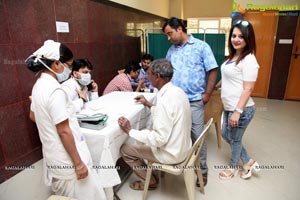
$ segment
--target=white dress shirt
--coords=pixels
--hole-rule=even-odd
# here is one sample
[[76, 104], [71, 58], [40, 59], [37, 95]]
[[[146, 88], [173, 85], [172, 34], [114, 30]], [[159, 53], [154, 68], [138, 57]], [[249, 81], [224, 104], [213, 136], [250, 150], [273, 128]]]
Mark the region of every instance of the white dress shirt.
[[80, 91], [84, 91], [87, 92], [87, 100], [90, 101], [98, 98], [98, 92], [94, 92], [88, 91], [86, 85], [82, 90], [79, 84], [74, 77], [72, 77], [63, 83], [62, 84], [62, 88], [68, 95], [72, 101], [75, 107], [76, 111], [76, 112], [80, 112], [84, 105], [84, 103], [82, 99], [81, 99], [76, 91], [76, 90]]
[[157, 105], [151, 107], [151, 113], [153, 124], [152, 130], [145, 129], [140, 131], [132, 129], [129, 133], [130, 136], [134, 138], [138, 141], [146, 144], [151, 147], [153, 153], [157, 160], [163, 163], [169, 164], [173, 164], [178, 163], [184, 160], [192, 144], [191, 139], [191, 112], [189, 103], [187, 95], [180, 88], [175, 86], [170, 82], [163, 86], [157, 95]]

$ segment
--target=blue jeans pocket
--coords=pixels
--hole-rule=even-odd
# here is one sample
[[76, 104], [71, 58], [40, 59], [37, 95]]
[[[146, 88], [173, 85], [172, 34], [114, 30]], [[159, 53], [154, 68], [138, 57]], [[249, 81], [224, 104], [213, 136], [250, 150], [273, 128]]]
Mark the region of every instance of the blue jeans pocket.
[[238, 125], [239, 128], [246, 127], [247, 127], [247, 126], [250, 122], [254, 115], [255, 111], [255, 106], [248, 106], [250, 107], [246, 107], [241, 115], [239, 120]]

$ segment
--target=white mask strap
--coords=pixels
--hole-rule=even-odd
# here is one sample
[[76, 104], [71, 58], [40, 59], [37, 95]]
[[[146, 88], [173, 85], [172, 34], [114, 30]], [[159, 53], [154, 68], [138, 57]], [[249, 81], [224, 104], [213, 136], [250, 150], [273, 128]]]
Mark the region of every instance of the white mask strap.
[[37, 56], [35, 60], [37, 60], [42, 64], [49, 70], [56, 74], [58, 74], [49, 67], [40, 59], [39, 59]]

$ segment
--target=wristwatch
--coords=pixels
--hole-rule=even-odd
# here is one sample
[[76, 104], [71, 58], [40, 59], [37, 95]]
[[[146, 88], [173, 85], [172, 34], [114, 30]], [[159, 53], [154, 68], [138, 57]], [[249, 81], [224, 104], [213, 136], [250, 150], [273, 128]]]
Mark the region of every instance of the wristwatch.
[[241, 114], [243, 113], [243, 110], [239, 108], [235, 108], [235, 112], [236, 111]]

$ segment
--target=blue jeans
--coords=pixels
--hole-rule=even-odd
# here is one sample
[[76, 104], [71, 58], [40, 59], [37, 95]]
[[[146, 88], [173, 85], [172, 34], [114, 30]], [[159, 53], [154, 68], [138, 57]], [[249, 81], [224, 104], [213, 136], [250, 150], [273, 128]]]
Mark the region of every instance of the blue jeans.
[[222, 136], [225, 141], [230, 144], [232, 151], [231, 159], [229, 165], [230, 168], [233, 168], [237, 169], [238, 167], [238, 163], [240, 159], [242, 160], [243, 164], [247, 163], [250, 159], [250, 157], [245, 149], [242, 144], [242, 139], [244, 134], [247, 127], [254, 115], [255, 111], [255, 106], [249, 106], [244, 109], [243, 113], [242, 113], [238, 122], [238, 127], [231, 128], [229, 121], [233, 113], [232, 111], [224, 111], [223, 119], [222, 132]]
[[[196, 101], [190, 102], [190, 104], [192, 115], [192, 130], [191, 135], [193, 145], [194, 143], [200, 135], [204, 129], [204, 106], [202, 101], [200, 100], [198, 101]], [[207, 147], [206, 142], [205, 140], [203, 147], [203, 148], [200, 154], [200, 163], [201, 169], [203, 174], [206, 174], [208, 171], [207, 162], [206, 164], [207, 158]]]

